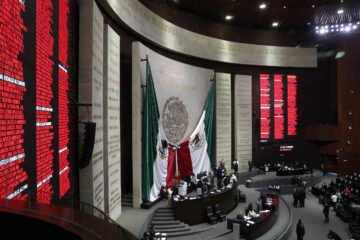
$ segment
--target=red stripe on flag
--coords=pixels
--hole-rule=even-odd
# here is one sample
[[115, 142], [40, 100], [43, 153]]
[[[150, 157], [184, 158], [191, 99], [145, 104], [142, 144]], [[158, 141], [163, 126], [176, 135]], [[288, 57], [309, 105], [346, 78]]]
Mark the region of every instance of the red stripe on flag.
[[175, 174], [175, 153], [173, 149], [173, 146], [169, 144], [169, 148], [168, 149], [169, 153], [168, 160], [167, 174], [166, 183], [166, 190], [169, 186], [173, 187], [174, 186], [174, 182], [173, 182]]
[[193, 173], [192, 162], [190, 153], [189, 144], [190, 138], [187, 139], [187, 140], [180, 145], [180, 149], [177, 149], [177, 153], [178, 169], [180, 173], [180, 179], [184, 178], [187, 174], [191, 174]]

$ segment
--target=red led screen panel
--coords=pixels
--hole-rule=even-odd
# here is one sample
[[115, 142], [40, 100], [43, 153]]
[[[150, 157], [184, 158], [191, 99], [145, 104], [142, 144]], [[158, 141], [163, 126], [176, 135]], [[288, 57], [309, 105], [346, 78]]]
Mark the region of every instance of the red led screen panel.
[[24, 114], [23, 99], [26, 88], [23, 75], [23, 65], [18, 56], [23, 53], [24, 48], [23, 37], [23, 32], [27, 31], [21, 16], [25, 9], [25, 0], [1, 0], [0, 3], [0, 197], [10, 199], [27, 199], [27, 190], [28, 186], [27, 181], [28, 177], [22, 166], [25, 159], [25, 155], [23, 143], [24, 126], [26, 122], [24, 118]]
[[287, 112], [288, 112], [287, 116], [288, 116], [287, 120], [288, 128], [288, 135], [296, 135], [297, 133], [297, 106], [296, 102], [297, 94], [297, 79], [295, 75], [288, 75], [287, 78], [287, 96], [288, 108]]
[[68, 61], [68, 36], [69, 34], [67, 25], [68, 23], [68, 18], [69, 8], [68, 4], [69, 0], [59, 0], [59, 73], [58, 96], [58, 110], [59, 122], [58, 126], [59, 130], [59, 192], [59, 198], [62, 198], [67, 191], [69, 190], [70, 186], [70, 182], [69, 177], [70, 167], [68, 159], [69, 151], [68, 147], [69, 139], [69, 122], [68, 95], [69, 85], [68, 68], [69, 70]]
[[283, 142], [296, 140], [295, 136], [297, 135], [297, 124], [298, 126], [297, 117], [297, 80], [295, 75], [290, 75], [276, 74], [272, 75], [268, 74], [260, 74], [260, 142]]
[[260, 131], [261, 139], [268, 139], [270, 135], [270, 125], [271, 121], [270, 106], [271, 106], [270, 101], [270, 82], [269, 77], [271, 77], [267, 74], [261, 74], [260, 77]]
[[36, 1], [36, 145], [37, 193], [37, 201], [47, 203], [49, 204], [53, 190], [50, 181], [53, 175], [53, 151], [52, 141], [54, 136], [52, 118], [53, 109], [51, 105], [53, 94], [52, 88], [53, 80], [52, 76], [54, 63], [51, 59], [53, 55], [54, 39], [52, 35], [52, 28], [53, 21], [52, 17], [53, 13], [53, 5], [51, 0], [44, 0], [40, 1]]
[[277, 139], [284, 139], [284, 102], [283, 75], [274, 75], [274, 138]]

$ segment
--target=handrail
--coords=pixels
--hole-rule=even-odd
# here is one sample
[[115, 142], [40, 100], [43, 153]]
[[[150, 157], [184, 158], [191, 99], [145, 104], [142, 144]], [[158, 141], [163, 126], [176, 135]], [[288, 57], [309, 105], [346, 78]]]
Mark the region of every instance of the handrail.
[[[8, 186], [0, 186], [0, 208], [22, 210], [29, 210], [29, 212], [35, 212], [39, 214], [49, 216], [66, 222], [76, 226], [84, 230], [93, 235], [98, 239], [102, 239], [99, 235], [85, 225], [87, 214], [105, 221], [110, 224], [112, 224], [121, 235], [127, 239], [135, 239], [132, 235], [115, 221], [106, 213], [98, 208], [88, 203], [65, 196], [60, 199], [55, 199], [51, 198], [52, 194], [50, 191], [39, 191], [33, 192], [27, 189], [23, 191], [22, 195], [7, 191], [9, 190]], [[34, 201], [36, 196], [49, 196], [49, 200], [46, 204], [40, 201]], [[25, 199], [20, 199], [24, 194], [28, 194]], [[65, 210], [67, 209], [72, 209], [70, 213]], [[82, 214], [76, 214], [76, 212], [80, 212]], [[11, 191], [15, 191], [12, 187]], [[64, 210], [67, 213], [63, 213]]]

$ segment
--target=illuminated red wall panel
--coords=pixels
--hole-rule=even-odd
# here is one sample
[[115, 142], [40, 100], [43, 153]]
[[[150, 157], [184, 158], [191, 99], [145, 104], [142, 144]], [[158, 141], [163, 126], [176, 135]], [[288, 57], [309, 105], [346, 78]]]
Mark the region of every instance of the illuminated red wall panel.
[[27, 180], [28, 176], [22, 167], [25, 157], [23, 142], [24, 126], [26, 122], [24, 118], [23, 97], [26, 90], [23, 74], [23, 64], [18, 58], [24, 49], [23, 36], [23, 32], [27, 31], [24, 25], [21, 15], [25, 10], [25, 1], [13, 0], [1, 0], [0, 3], [0, 197], [11, 199], [27, 199], [27, 194], [25, 190], [28, 188]]
[[53, 191], [50, 182], [53, 175], [53, 152], [52, 141], [54, 133], [53, 132], [52, 119], [51, 115], [53, 110], [51, 103], [53, 97], [52, 86], [53, 80], [52, 76], [54, 63], [51, 59], [53, 52], [54, 41], [51, 28], [53, 23], [52, 16], [52, 12], [53, 8], [52, 1], [48, 0], [43, 0], [41, 1], [36, 1], [36, 154], [37, 184], [37, 200], [40, 202], [49, 203]]
[[297, 133], [297, 107], [296, 103], [297, 93], [297, 80], [295, 75], [290, 75], [288, 76], [287, 77], [287, 89], [288, 95], [287, 99], [288, 103], [288, 112], [287, 116], [288, 116], [287, 122], [288, 126], [288, 135], [296, 135]]
[[267, 74], [261, 74], [260, 77], [260, 129], [261, 139], [268, 139], [270, 135], [270, 125], [271, 121], [270, 106], [270, 86], [269, 75]]
[[70, 187], [70, 183], [69, 176], [70, 168], [68, 159], [69, 151], [68, 147], [69, 139], [69, 122], [68, 95], [69, 85], [68, 68], [69, 70], [68, 61], [68, 35], [69, 35], [67, 26], [68, 22], [68, 15], [69, 11], [68, 0], [59, 0], [59, 74], [58, 93], [59, 135], [59, 198], [62, 198], [64, 194], [68, 191]]
[[293, 137], [297, 135], [297, 107], [296, 103], [297, 93], [297, 81], [295, 75], [287, 75], [277, 74], [273, 75], [267, 74], [260, 74], [260, 130], [261, 135], [260, 142], [280, 142], [293, 141], [297, 140]]
[[284, 137], [284, 102], [283, 81], [283, 76], [281, 75], [274, 75], [274, 138], [277, 139], [283, 139]]

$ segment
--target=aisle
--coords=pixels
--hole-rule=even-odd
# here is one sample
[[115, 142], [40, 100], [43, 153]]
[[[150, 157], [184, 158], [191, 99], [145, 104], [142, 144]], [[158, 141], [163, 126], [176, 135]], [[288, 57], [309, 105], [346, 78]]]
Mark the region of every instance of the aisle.
[[333, 230], [341, 236], [343, 240], [346, 240], [350, 238], [351, 234], [347, 223], [343, 222], [340, 218], [336, 216], [332, 207], [329, 215], [330, 222], [325, 224], [324, 219], [324, 215], [322, 214], [323, 206], [318, 202], [318, 198], [307, 191], [307, 198], [305, 202], [305, 208], [296, 208], [292, 206], [293, 200], [292, 195], [284, 195], [282, 196], [288, 203], [293, 213], [293, 220], [291, 232], [289, 239], [296, 239], [296, 225], [300, 217], [303, 221], [305, 226], [305, 235], [304, 240], [322, 240], [328, 239], [327, 236], [329, 229]]

